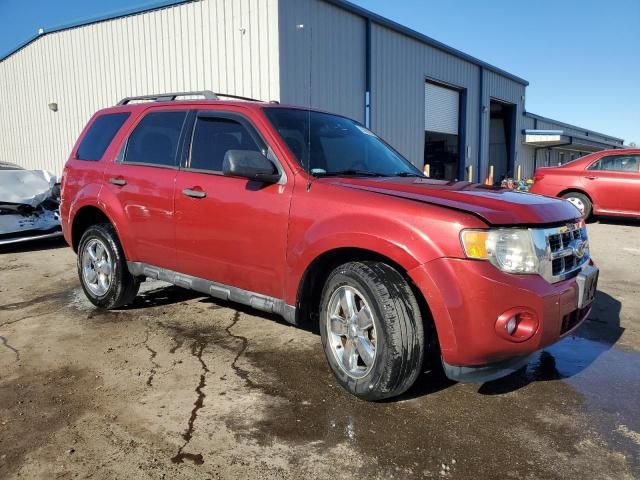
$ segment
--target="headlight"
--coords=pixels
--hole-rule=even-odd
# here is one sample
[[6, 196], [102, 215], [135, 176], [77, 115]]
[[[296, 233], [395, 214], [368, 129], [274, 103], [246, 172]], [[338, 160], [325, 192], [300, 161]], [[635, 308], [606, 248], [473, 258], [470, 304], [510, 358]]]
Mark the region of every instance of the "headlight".
[[511, 273], [538, 273], [539, 267], [539, 262], [530, 231], [526, 229], [492, 229], [488, 230], [462, 230], [461, 235], [461, 240], [466, 256], [473, 259], [488, 260], [500, 270]]

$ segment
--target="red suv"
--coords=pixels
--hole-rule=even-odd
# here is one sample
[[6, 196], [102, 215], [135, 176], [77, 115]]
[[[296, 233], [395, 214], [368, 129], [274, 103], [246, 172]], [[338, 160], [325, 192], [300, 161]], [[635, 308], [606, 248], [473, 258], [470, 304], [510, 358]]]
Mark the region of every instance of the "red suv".
[[339, 382], [350, 392], [369, 401], [401, 394], [416, 380], [427, 354], [437, 354], [448, 377], [462, 381], [483, 381], [501, 377], [525, 365], [533, 353], [571, 332], [587, 316], [594, 298], [598, 273], [590, 258], [586, 229], [576, 209], [565, 201], [462, 182], [431, 180], [364, 126], [343, 116], [258, 101], [222, 100], [210, 92], [201, 92], [206, 100], [176, 100], [177, 94], [129, 98], [94, 115], [81, 135], [64, 169], [61, 212], [64, 236], [78, 255], [78, 275], [87, 297], [96, 306], [113, 310], [132, 301], [145, 278], [157, 279], [280, 315], [292, 323], [317, 322], [328, 362]]
[[640, 217], [640, 149], [617, 149], [597, 152], [557, 167], [544, 167], [536, 170], [531, 192], [549, 196], [565, 198], [572, 203], [588, 218], [591, 214], [617, 216]]

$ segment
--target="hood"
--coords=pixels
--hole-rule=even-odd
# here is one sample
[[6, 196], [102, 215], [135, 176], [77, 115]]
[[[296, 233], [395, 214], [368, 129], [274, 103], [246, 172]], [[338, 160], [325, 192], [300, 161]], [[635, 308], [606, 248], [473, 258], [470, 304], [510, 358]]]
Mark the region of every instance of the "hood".
[[438, 180], [418, 178], [379, 177], [369, 178], [346, 178], [330, 177], [318, 180], [339, 186], [407, 199], [454, 209], [475, 214], [491, 225], [548, 224], [572, 220], [581, 216], [576, 208], [567, 201], [495, 187], [465, 182], [450, 182]]

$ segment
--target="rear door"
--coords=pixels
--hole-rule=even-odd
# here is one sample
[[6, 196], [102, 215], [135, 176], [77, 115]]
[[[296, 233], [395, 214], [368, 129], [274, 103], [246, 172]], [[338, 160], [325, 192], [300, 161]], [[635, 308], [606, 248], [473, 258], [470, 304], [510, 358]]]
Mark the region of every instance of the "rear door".
[[243, 114], [241, 109], [229, 106], [224, 112], [209, 110], [199, 111], [195, 120], [190, 149], [183, 168], [177, 175], [175, 192], [176, 244], [179, 272], [278, 298], [283, 297], [288, 219], [293, 182], [287, 183], [285, 174], [279, 184], [265, 184], [241, 178], [226, 177], [222, 173], [223, 158], [228, 150], [252, 150], [266, 153], [284, 174], [282, 168], [253, 123]]
[[590, 165], [585, 172], [584, 179], [586, 189], [591, 194], [598, 213], [635, 214], [640, 214], [640, 155], [620, 154], [622, 155], [608, 155], [602, 157]]
[[145, 113], [130, 134], [115, 161], [108, 166], [105, 171], [104, 189], [118, 202], [125, 219], [128, 241], [128, 260], [143, 262], [174, 270], [176, 269], [173, 201], [175, 179], [178, 169], [178, 152], [184, 134], [187, 112], [183, 110], [153, 108]]

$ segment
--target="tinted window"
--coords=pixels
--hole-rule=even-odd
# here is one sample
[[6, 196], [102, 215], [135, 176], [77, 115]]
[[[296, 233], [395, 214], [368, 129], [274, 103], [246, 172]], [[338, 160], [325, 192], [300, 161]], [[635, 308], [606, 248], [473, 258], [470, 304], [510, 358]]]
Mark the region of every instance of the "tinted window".
[[422, 176], [422, 173], [396, 152], [377, 136], [356, 122], [347, 118], [319, 112], [277, 107], [264, 108], [266, 116], [278, 132], [296, 158], [306, 170], [309, 165], [312, 175], [372, 175], [391, 176], [400, 174]]
[[190, 168], [213, 171], [222, 171], [223, 160], [227, 151], [232, 150], [244, 150], [261, 151], [245, 126], [234, 120], [223, 118], [199, 117], [196, 122], [192, 144]]
[[77, 158], [81, 160], [100, 160], [111, 142], [123, 124], [130, 115], [127, 111], [122, 113], [106, 114], [95, 119], [82, 141], [77, 151]]
[[636, 155], [616, 155], [612, 156], [607, 156], [600, 159], [590, 166], [589, 170], [611, 171], [622, 172], [633, 172], [637, 173], [640, 172], [640, 156]]
[[165, 111], [163, 112], [153, 112], [146, 115], [136, 127], [129, 138], [124, 161], [166, 166], [175, 166], [179, 140], [186, 115], [185, 111]]

